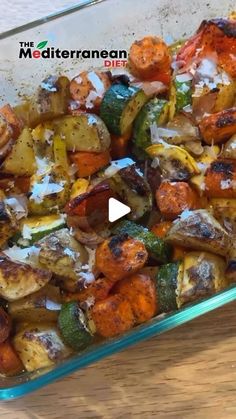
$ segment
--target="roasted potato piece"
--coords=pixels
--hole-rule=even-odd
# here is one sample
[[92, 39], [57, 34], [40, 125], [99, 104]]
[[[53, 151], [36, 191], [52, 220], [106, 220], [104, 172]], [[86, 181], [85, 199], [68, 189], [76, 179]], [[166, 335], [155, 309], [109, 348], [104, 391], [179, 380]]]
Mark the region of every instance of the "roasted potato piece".
[[23, 298], [16, 301], [9, 302], [8, 307], [8, 311], [10, 315], [14, 320], [19, 321], [25, 322], [29, 317], [32, 322], [38, 323], [45, 321], [52, 322], [56, 321], [61, 307], [62, 300], [59, 288], [48, 284], [38, 291]]
[[60, 362], [71, 354], [71, 350], [63, 342], [58, 331], [54, 325], [46, 324], [33, 324], [25, 326], [17, 333], [13, 340], [14, 347], [27, 371], [33, 371], [42, 368], [50, 367], [59, 362]]
[[229, 233], [236, 232], [236, 199], [222, 199], [214, 198], [209, 200], [209, 208], [212, 210], [215, 217], [226, 229]]
[[182, 214], [179, 220], [176, 221], [166, 235], [166, 241], [171, 243], [198, 250], [200, 249], [221, 255], [226, 255], [229, 250], [231, 242], [228, 234], [224, 228], [219, 223], [207, 210], [198, 210], [194, 211], [187, 211]]
[[110, 134], [101, 118], [96, 115], [92, 114], [81, 113], [80, 115], [76, 116], [72, 116], [68, 115], [57, 119], [54, 121], [54, 125], [55, 133], [61, 136], [65, 140], [68, 151], [80, 151], [95, 152], [99, 153], [104, 151], [108, 149], [110, 145]]
[[0, 109], [0, 115], [4, 117], [7, 122], [10, 126], [12, 130], [12, 135], [14, 139], [18, 137], [23, 127], [23, 121], [20, 120], [17, 116], [12, 108], [8, 103], [1, 108]]
[[88, 261], [88, 253], [84, 247], [72, 237], [68, 229], [65, 228], [54, 232], [45, 237], [35, 244], [40, 249], [39, 256], [39, 261], [41, 265], [61, 278], [61, 286], [71, 292], [75, 292], [79, 290], [81, 286], [81, 281], [83, 284], [83, 265], [86, 265]]
[[109, 297], [102, 301], [96, 303], [93, 307], [91, 311], [91, 317], [96, 327], [96, 332], [100, 335], [104, 337], [112, 337], [122, 333], [132, 328], [135, 322], [135, 318], [131, 306], [129, 302], [123, 295], [118, 294]]
[[32, 293], [37, 291], [44, 286], [50, 281], [51, 277], [51, 273], [42, 269], [36, 268], [26, 264], [18, 262], [12, 260], [2, 253], [1, 252], [0, 259], [0, 295], [8, 301], [14, 301], [24, 297]]
[[236, 134], [236, 107], [232, 107], [234, 108], [229, 109], [204, 117], [201, 121], [199, 125], [200, 131], [203, 138], [208, 145], [221, 143], [225, 141], [235, 134]]
[[0, 200], [0, 248], [3, 248], [4, 246], [7, 242], [9, 238], [13, 236], [17, 229], [17, 222], [15, 218], [15, 217], [7, 204], [2, 200]]
[[24, 128], [20, 135], [17, 139], [8, 155], [5, 159], [1, 167], [1, 171], [5, 173], [17, 176], [29, 176], [33, 175], [36, 169], [35, 156], [33, 146], [32, 136], [28, 128]]
[[136, 272], [143, 267], [148, 258], [148, 254], [146, 249], [143, 243], [139, 241], [132, 238], [128, 238], [127, 234], [121, 234], [104, 241], [101, 245], [99, 245], [96, 251], [96, 266], [98, 270], [102, 272], [105, 276], [109, 278], [115, 282], [127, 276], [129, 276]]
[[50, 119], [55, 118], [66, 113], [68, 104], [69, 96], [69, 81], [66, 76], [61, 76], [58, 78], [55, 76], [50, 76], [44, 80], [43, 80], [36, 96], [30, 99], [15, 107], [14, 110], [17, 116], [23, 121], [25, 125], [32, 128], [41, 122]]
[[157, 312], [157, 296], [156, 287], [153, 280], [146, 274], [137, 273], [128, 278], [125, 278], [117, 283], [114, 289], [114, 293], [120, 294], [128, 300], [130, 304], [135, 317], [135, 323], [140, 324], [151, 319]]
[[235, 134], [224, 144], [222, 154], [221, 152], [221, 156], [222, 158], [231, 159], [236, 159], [236, 134]]
[[12, 137], [13, 135], [13, 131], [11, 127], [8, 123], [4, 116], [0, 114], [0, 149], [7, 145], [7, 144]]
[[70, 180], [68, 175], [66, 171], [60, 166], [53, 166], [50, 171], [50, 172], [43, 175], [39, 175], [37, 174], [31, 178], [30, 194], [28, 206], [29, 212], [32, 215], [47, 215], [51, 212], [56, 212], [60, 209], [63, 208], [69, 198], [70, 194]]
[[206, 252], [192, 252], [186, 254], [183, 261], [183, 276], [182, 280], [178, 282], [177, 292], [177, 303], [179, 308], [184, 304], [213, 294], [223, 289], [229, 285], [228, 281], [225, 277], [225, 273], [226, 263], [222, 257]]

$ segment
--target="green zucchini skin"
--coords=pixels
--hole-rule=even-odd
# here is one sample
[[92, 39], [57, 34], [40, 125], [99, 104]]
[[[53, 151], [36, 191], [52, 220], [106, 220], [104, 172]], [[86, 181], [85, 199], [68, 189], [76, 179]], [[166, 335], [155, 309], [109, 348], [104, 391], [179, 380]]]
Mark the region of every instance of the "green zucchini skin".
[[70, 302], [62, 305], [62, 307], [58, 319], [58, 325], [63, 338], [66, 344], [67, 344], [75, 350], [80, 350], [85, 348], [93, 341], [93, 336], [88, 326], [88, 323], [84, 313], [76, 302]]
[[122, 135], [130, 129], [136, 116], [142, 107], [146, 102], [148, 98], [142, 90], [136, 87], [132, 86], [128, 86], [120, 84], [114, 84], [107, 90], [102, 101], [100, 109], [100, 116], [105, 123], [110, 132], [116, 135]]
[[141, 151], [144, 151], [147, 147], [151, 145], [151, 137], [150, 126], [154, 123], [161, 123], [165, 122], [165, 115], [168, 111], [168, 102], [163, 99], [153, 98], [143, 106], [134, 122], [134, 132], [133, 137], [134, 149], [134, 153], [142, 156]]
[[156, 236], [146, 228], [131, 221], [125, 220], [116, 225], [113, 231], [115, 235], [116, 234], [121, 234], [126, 233], [131, 237], [143, 242], [150, 256], [158, 262], [161, 263], [166, 263], [170, 259], [172, 251], [171, 247], [162, 239]]
[[183, 108], [189, 105], [191, 105], [192, 101], [192, 83], [191, 79], [190, 81], [181, 82], [176, 79], [174, 81], [174, 85], [176, 93], [176, 113], [177, 113], [182, 110], [183, 110]]
[[157, 275], [156, 282], [158, 301], [160, 312], [168, 312], [172, 311], [177, 310], [176, 292], [177, 286], [177, 281], [180, 262], [174, 263], [169, 263], [160, 267]]

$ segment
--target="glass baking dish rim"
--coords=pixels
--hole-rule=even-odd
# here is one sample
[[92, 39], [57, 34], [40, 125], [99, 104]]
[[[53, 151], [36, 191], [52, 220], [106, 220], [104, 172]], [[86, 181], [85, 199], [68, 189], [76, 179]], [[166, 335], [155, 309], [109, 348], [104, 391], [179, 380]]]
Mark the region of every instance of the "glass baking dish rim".
[[0, 40], [2, 40], [15, 35], [36, 27], [40, 25], [42, 25], [51, 21], [62, 17], [78, 11], [85, 8], [108, 0], [83, 0], [82, 2], [61, 10], [48, 15], [17, 27], [0, 33]]
[[167, 315], [161, 319], [152, 319], [149, 324], [144, 324], [120, 337], [108, 340], [98, 346], [91, 349], [83, 353], [79, 353], [77, 357], [70, 359], [65, 363], [54, 367], [54, 369], [39, 376], [16, 386], [0, 389], [0, 400], [7, 400], [20, 397], [32, 392], [59, 379], [108, 356], [116, 353], [128, 347], [172, 329], [224, 305], [234, 301], [236, 298], [236, 283], [231, 287], [193, 305]]

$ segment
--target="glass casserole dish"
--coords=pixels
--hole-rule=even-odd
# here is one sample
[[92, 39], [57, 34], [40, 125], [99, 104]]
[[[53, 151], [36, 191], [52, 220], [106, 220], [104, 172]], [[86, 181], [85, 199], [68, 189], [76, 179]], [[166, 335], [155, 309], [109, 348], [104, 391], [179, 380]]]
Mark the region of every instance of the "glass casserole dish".
[[[96, 67], [101, 67], [103, 62], [102, 58], [62, 59], [53, 58], [43, 61], [43, 66], [40, 59], [30, 60], [18, 57], [21, 43], [39, 43], [47, 39], [50, 44], [65, 50], [99, 50], [103, 49], [116, 50], [127, 50], [134, 39], [140, 38], [148, 34], [154, 34], [162, 36], [167, 39], [170, 35], [175, 40], [188, 36], [194, 32], [202, 20], [215, 17], [227, 16], [233, 9], [233, 2], [227, 1], [206, 3], [201, 0], [193, 1], [190, 13], [187, 0], [175, 1], [164, 1], [150, 0], [145, 4], [140, 0], [136, 0], [134, 11], [132, 0], [105, 0], [101, 1], [88, 1], [77, 7], [1, 35], [0, 78], [0, 98], [2, 103], [8, 102], [12, 104], [18, 104], [22, 95], [31, 95], [36, 87], [49, 74], [61, 73], [71, 76], [78, 72]], [[0, 396], [3, 400], [21, 396], [102, 358], [140, 341], [170, 329], [214, 309], [232, 301], [236, 298], [236, 288], [232, 287], [205, 300], [194, 304], [164, 317], [155, 318], [123, 335], [92, 346], [49, 370], [42, 370], [32, 373], [25, 373], [17, 377], [1, 377]]]

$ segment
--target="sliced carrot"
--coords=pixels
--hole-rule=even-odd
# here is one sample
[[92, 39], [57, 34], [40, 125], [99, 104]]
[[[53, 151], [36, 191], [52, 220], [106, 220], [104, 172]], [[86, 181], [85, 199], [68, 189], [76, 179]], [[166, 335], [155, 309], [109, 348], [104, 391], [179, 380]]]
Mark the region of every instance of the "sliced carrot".
[[96, 268], [106, 276], [115, 282], [127, 276], [129, 276], [141, 269], [145, 264], [147, 260], [148, 256], [147, 251], [143, 243], [139, 241], [132, 238], [129, 238], [125, 235], [119, 235], [106, 240], [100, 245], [98, 247], [96, 251]]
[[0, 113], [6, 120], [11, 127], [13, 131], [13, 135], [16, 139], [19, 135], [23, 127], [23, 123], [17, 116], [12, 108], [8, 103], [1, 108], [0, 109]]
[[78, 177], [86, 177], [90, 176], [94, 174], [99, 170], [108, 165], [111, 159], [110, 155], [109, 150], [100, 153], [82, 152], [71, 153], [70, 156], [70, 160], [76, 165], [77, 169], [77, 173]]
[[71, 293], [66, 295], [65, 300], [68, 301], [74, 301], [85, 302], [90, 298], [94, 299], [95, 302], [103, 300], [107, 298], [111, 289], [115, 282], [110, 279], [103, 277], [104, 278], [99, 278], [90, 284], [86, 288], [81, 291], [77, 293], [71, 294]]
[[111, 83], [110, 78], [107, 72], [91, 71], [84, 71], [70, 81], [70, 91], [72, 99], [77, 102], [81, 109], [85, 109], [89, 111], [94, 111], [98, 110], [105, 92], [110, 86]]
[[190, 209], [196, 209], [198, 206], [198, 196], [196, 192], [185, 182], [163, 182], [160, 186], [156, 193], [156, 198], [157, 204], [162, 214], [165, 218], [169, 220], [174, 219], [179, 215], [185, 210]]
[[93, 307], [91, 311], [91, 317], [95, 324], [97, 333], [104, 337], [112, 337], [122, 333], [132, 328], [135, 322], [135, 318], [130, 304], [128, 300], [122, 295], [117, 294], [109, 297], [102, 301], [96, 303]]
[[157, 297], [156, 288], [154, 282], [148, 275], [140, 274], [135, 274], [130, 277], [123, 279], [116, 284], [114, 289], [114, 293], [120, 294], [127, 298], [130, 304], [134, 314], [136, 324], [140, 324], [152, 318], [156, 314], [158, 310], [157, 305]]
[[225, 141], [236, 133], [236, 107], [229, 109], [204, 117], [200, 123], [199, 126], [201, 134], [205, 142], [210, 145], [220, 143]]
[[132, 133], [127, 133], [126, 135], [122, 136], [111, 135], [111, 153], [112, 159], [117, 159], [122, 158], [127, 156], [128, 152], [128, 146], [131, 134]]
[[135, 76], [141, 79], [154, 80], [165, 82], [169, 82], [170, 78], [171, 71], [170, 62], [170, 56], [169, 51], [167, 46], [161, 38], [150, 36], [145, 36], [142, 40], [134, 42], [131, 46], [129, 54], [129, 65], [131, 73]]
[[6, 341], [0, 344], [0, 373], [3, 374], [11, 376], [11, 375], [15, 375], [23, 371], [24, 368], [22, 363], [14, 349], [11, 344], [7, 341]]
[[170, 221], [164, 221], [154, 225], [151, 229], [151, 230], [156, 236], [160, 238], [164, 238], [171, 227], [172, 226], [172, 222]]
[[236, 198], [236, 162], [233, 160], [215, 160], [207, 170], [205, 176], [205, 193], [208, 197], [217, 198]]

